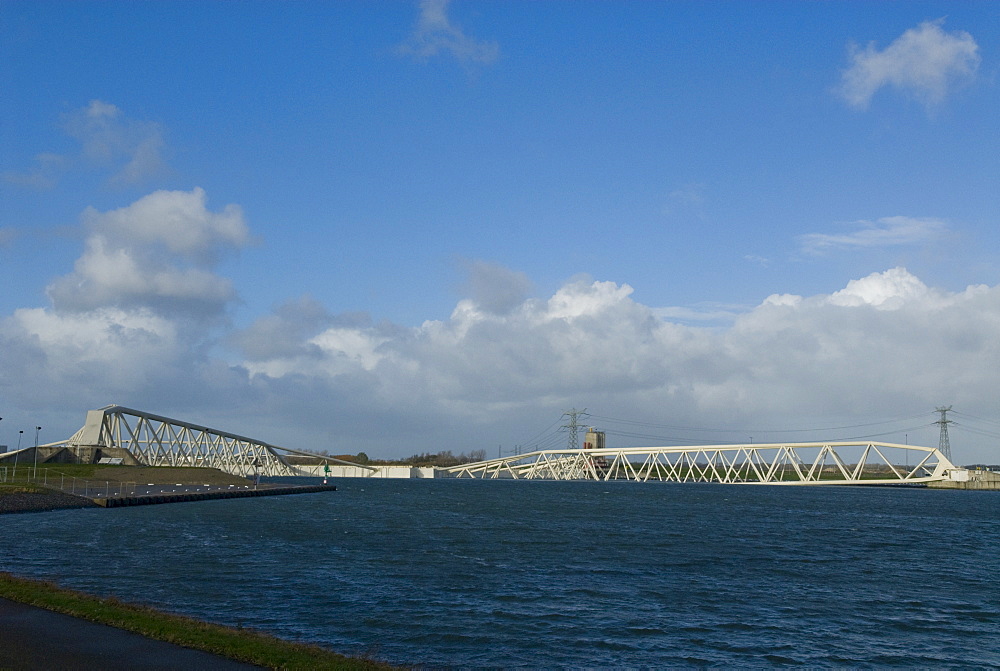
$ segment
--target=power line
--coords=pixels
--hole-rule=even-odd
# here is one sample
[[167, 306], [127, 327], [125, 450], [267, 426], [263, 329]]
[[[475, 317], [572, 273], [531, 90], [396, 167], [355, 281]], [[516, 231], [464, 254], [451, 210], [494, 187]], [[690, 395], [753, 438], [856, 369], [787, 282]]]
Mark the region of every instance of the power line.
[[[582, 426], [580, 419], [584, 417], [599, 420], [603, 423], [617, 424], [636, 429], [647, 428], [700, 433], [715, 433], [715, 438], [710, 440], [678, 435], [664, 435], [660, 433], [604, 427], [605, 434], [623, 439], [654, 441], [669, 445], [724, 444], [731, 443], [731, 440], [720, 440], [719, 436], [738, 434], [742, 435], [767, 434], [825, 433], [860, 428], [886, 426], [909, 419], [926, 417], [926, 413], [903, 416], [877, 422], [870, 422], [844, 426], [800, 429], [767, 430], [761, 429], [727, 429], [681, 426], [593, 415], [575, 408], [563, 413], [560, 418], [529, 440], [519, 443], [534, 450], [555, 449], [561, 440], [559, 436], [562, 431], [568, 431], [567, 442], [571, 450], [579, 447], [578, 429]], [[937, 422], [894, 428], [889, 430], [824, 440], [841, 441], [867, 439], [921, 430], [941, 424]], [[981, 430], [976, 430], [963, 424], [962, 429], [992, 437], [1000, 437]], [[570, 419], [556, 431], [551, 430], [557, 423], [566, 418]], [[949, 424], [956, 424], [949, 419]]]
[[908, 432], [931, 427], [937, 423], [931, 423], [922, 425], [899, 429], [895, 429], [891, 431], [871, 434], [843, 437], [837, 439], [837, 441], [857, 440], [861, 439], [881, 437], [883, 436], [897, 434], [901, 432]]
[[1000, 426], [1000, 422], [970, 415], [966, 413], [952, 410], [952, 413], [961, 417], [983, 422], [997, 426]]
[[527, 441], [525, 441], [521, 444], [532, 444], [536, 443], [561, 420], [561, 417], [554, 421], [547, 427]]
[[1000, 439], [1000, 433], [996, 433], [970, 427], [967, 425], [954, 423], [955, 426], [960, 426], [964, 432], [968, 432], [986, 437], [997, 439]]
[[843, 426], [799, 429], [763, 429], [759, 428], [749, 429], [730, 429], [695, 427], [661, 424], [614, 418], [597, 415], [590, 415], [594, 418], [617, 423], [685, 431], [701, 432], [750, 434], [757, 433], [765, 434], [770, 433], [801, 433], [825, 431], [837, 431], [846, 429], [859, 428], [889, 424], [896, 422], [924, 417], [926, 412], [914, 415], [904, 416], [882, 421]]

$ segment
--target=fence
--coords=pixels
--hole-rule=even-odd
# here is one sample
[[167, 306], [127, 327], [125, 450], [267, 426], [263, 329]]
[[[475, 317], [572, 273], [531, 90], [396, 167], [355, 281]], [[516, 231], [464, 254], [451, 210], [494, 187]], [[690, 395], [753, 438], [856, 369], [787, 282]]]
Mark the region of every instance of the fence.
[[38, 470], [37, 474], [31, 474], [31, 466], [18, 469], [29, 474], [18, 477], [17, 471], [8, 473], [8, 466], [0, 467], [0, 483], [16, 483], [33, 484], [75, 495], [90, 498], [105, 498], [131, 496], [136, 496], [137, 483], [105, 480], [94, 480], [78, 477], [48, 468]]

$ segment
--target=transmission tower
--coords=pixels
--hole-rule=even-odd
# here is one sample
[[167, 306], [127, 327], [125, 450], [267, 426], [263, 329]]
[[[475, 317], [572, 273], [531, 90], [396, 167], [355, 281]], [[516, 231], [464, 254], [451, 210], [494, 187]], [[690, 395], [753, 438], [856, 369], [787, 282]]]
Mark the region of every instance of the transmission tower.
[[579, 449], [580, 445], [578, 437], [578, 429], [581, 425], [578, 420], [581, 416], [587, 416], [586, 409], [579, 411], [574, 408], [569, 411], [564, 412], [563, 417], [569, 417], [569, 423], [561, 427], [569, 431], [568, 442], [568, 449]]
[[953, 409], [951, 405], [946, 407], [938, 407], [935, 411], [941, 413], [941, 419], [936, 422], [940, 427], [939, 450], [950, 462], [952, 458], [948, 430], [948, 424], [953, 423], [952, 421], [947, 419], [947, 413]]

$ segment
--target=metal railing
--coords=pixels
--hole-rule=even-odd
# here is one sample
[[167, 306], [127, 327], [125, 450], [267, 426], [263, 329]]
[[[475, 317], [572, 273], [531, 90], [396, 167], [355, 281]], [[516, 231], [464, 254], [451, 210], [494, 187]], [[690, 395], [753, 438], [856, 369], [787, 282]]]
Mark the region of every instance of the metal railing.
[[91, 479], [76, 476], [49, 468], [39, 469], [35, 473], [30, 466], [10, 470], [5, 466], [0, 468], [0, 482], [7, 484], [32, 484], [87, 498], [103, 498], [136, 496], [137, 482], [129, 482]]

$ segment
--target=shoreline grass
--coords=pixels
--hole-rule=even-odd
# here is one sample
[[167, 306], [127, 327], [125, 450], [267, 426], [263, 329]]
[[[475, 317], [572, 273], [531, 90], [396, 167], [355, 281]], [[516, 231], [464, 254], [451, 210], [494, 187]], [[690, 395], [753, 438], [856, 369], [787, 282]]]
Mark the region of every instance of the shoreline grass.
[[0, 571], [0, 597], [140, 634], [147, 637], [218, 655], [239, 661], [274, 669], [301, 670], [380, 670], [398, 668], [370, 659], [344, 656], [316, 645], [284, 640], [256, 630], [231, 628], [157, 610], [151, 607], [123, 602], [113, 597], [103, 598], [61, 587], [51, 582], [20, 577]]

